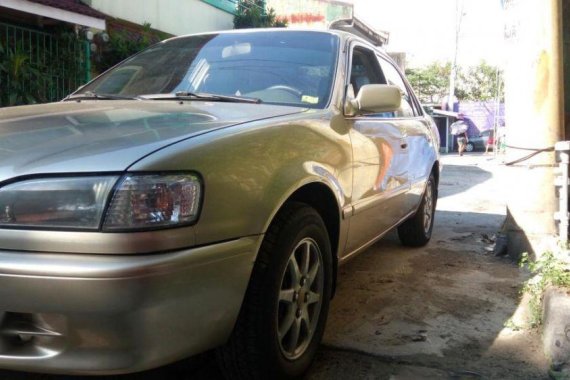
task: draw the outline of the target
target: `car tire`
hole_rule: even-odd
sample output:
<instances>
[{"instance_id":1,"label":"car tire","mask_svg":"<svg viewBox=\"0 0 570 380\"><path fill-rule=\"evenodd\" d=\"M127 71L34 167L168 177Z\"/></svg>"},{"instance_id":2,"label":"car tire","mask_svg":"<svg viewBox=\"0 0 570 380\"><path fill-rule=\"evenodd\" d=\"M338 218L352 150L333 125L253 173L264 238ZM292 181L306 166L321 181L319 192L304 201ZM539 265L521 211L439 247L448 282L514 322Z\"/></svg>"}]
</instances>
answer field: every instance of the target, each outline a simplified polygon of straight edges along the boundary
<instances>
[{"instance_id":1,"label":"car tire","mask_svg":"<svg viewBox=\"0 0 570 380\"><path fill-rule=\"evenodd\" d=\"M465 151L468 152L473 152L475 148L473 144L474 143L468 142L465 147Z\"/></svg>"},{"instance_id":2,"label":"car tire","mask_svg":"<svg viewBox=\"0 0 570 380\"><path fill-rule=\"evenodd\" d=\"M437 200L437 190L434 176L431 174L427 182L423 196L417 212L398 227L398 235L402 244L406 246L417 247L423 246L427 244L431 238L433 228L436 204Z\"/></svg>"},{"instance_id":3,"label":"car tire","mask_svg":"<svg viewBox=\"0 0 570 380\"><path fill-rule=\"evenodd\" d=\"M279 212L266 233L259 252L237 322L229 341L216 352L222 372L227 379L293 379L302 377L312 363L324 331L332 289L332 260L330 240L322 218L314 209L302 203L293 202L288 204Z\"/></svg>"}]
</instances>

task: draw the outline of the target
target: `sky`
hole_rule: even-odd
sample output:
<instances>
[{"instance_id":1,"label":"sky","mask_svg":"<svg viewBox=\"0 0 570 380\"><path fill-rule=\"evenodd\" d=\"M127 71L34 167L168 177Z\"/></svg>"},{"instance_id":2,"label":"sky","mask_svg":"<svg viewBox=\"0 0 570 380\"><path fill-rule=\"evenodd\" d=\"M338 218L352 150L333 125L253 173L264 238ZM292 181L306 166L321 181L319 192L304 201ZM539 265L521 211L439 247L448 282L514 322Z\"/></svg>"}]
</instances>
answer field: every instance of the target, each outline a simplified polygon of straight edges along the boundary
<instances>
[{"instance_id":1,"label":"sky","mask_svg":"<svg viewBox=\"0 0 570 380\"><path fill-rule=\"evenodd\" d=\"M459 36L458 65L477 65L482 59L494 65L501 65L504 59L502 55L503 47L503 28L501 0L353 0L355 15L376 29L390 32L390 40L385 49L390 52L407 52L407 67L418 67L437 61L444 62L453 60L455 41L456 2L463 3L463 15Z\"/></svg>"}]
</instances>

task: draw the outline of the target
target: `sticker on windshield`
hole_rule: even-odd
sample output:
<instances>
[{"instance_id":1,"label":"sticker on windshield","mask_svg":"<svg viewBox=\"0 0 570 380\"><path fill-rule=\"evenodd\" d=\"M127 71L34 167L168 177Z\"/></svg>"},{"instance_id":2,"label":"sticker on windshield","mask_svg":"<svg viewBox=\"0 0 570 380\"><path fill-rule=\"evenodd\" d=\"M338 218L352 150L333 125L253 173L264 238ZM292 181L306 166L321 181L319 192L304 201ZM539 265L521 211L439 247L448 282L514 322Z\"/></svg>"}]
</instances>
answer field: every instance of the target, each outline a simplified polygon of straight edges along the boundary
<instances>
[{"instance_id":1,"label":"sticker on windshield","mask_svg":"<svg viewBox=\"0 0 570 380\"><path fill-rule=\"evenodd\" d=\"M301 102L312 104L317 104L319 100L319 98L317 97L307 95L303 95L301 100L303 101Z\"/></svg>"}]
</instances>

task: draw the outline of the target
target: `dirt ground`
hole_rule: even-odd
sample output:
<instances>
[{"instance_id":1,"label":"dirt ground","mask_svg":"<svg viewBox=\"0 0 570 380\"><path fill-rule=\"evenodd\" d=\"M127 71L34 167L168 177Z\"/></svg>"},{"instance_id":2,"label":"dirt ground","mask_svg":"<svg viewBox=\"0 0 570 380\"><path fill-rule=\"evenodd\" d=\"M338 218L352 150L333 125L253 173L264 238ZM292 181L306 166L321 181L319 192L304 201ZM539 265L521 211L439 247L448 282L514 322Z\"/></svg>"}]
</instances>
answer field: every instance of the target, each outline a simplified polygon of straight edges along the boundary
<instances>
[{"instance_id":1,"label":"dirt ground","mask_svg":"<svg viewBox=\"0 0 570 380\"><path fill-rule=\"evenodd\" d=\"M445 156L433 238L428 247L412 250L400 246L394 233L342 268L337 296L333 302L323 347L309 377L315 379L547 379L547 365L542 350L538 331L529 328L520 299L520 290L528 275L508 258L496 258L491 251L495 234L505 218L505 196L514 189L500 179L501 169L489 155Z\"/></svg>"},{"instance_id":2,"label":"dirt ground","mask_svg":"<svg viewBox=\"0 0 570 380\"><path fill-rule=\"evenodd\" d=\"M542 352L539 333L528 327L520 299L520 290L528 275L509 259L495 257L492 252L493 240L505 216L505 194L516 190L500 180L500 168L490 156L473 154L462 157L454 155L445 156L433 239L426 248L410 249L400 246L396 234L391 234L351 261L340 269L338 289L332 304L324 340L315 362L307 377L311 380L370 379L404 380L411 379L547 379L547 364ZM117 377L121 379L222 379L211 356L207 355L141 374ZM53 380L71 378L0 371L0 379Z\"/></svg>"}]
</instances>

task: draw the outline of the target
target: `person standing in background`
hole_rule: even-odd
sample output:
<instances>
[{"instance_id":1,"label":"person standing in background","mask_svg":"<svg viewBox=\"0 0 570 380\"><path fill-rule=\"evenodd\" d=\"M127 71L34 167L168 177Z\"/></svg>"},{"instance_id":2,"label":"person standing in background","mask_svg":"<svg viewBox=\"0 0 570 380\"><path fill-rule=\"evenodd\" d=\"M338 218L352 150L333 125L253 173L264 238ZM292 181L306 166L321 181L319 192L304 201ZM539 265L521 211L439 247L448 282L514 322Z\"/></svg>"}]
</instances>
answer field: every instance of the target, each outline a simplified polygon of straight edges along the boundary
<instances>
[{"instance_id":1,"label":"person standing in background","mask_svg":"<svg viewBox=\"0 0 570 380\"><path fill-rule=\"evenodd\" d=\"M462 156L464 151L465 151L466 144L467 144L469 140L468 139L467 133L466 131L457 135L457 139L458 149L459 155Z\"/></svg>"},{"instance_id":2,"label":"person standing in background","mask_svg":"<svg viewBox=\"0 0 570 380\"><path fill-rule=\"evenodd\" d=\"M490 130L487 136L486 141L486 145L485 154L488 154L489 149L491 148L494 150L495 139L494 138L494 131L492 130Z\"/></svg>"},{"instance_id":3,"label":"person standing in background","mask_svg":"<svg viewBox=\"0 0 570 380\"><path fill-rule=\"evenodd\" d=\"M460 156L462 156L467 144L468 140L468 136L467 132L469 128L469 125L462 114L459 114L456 121L450 125L451 134L457 136L456 141L458 145L458 151Z\"/></svg>"}]
</instances>

